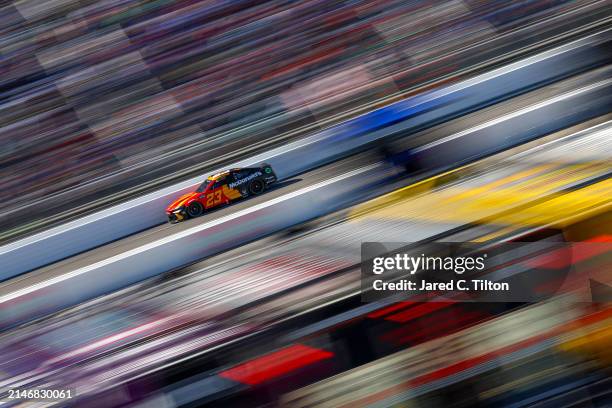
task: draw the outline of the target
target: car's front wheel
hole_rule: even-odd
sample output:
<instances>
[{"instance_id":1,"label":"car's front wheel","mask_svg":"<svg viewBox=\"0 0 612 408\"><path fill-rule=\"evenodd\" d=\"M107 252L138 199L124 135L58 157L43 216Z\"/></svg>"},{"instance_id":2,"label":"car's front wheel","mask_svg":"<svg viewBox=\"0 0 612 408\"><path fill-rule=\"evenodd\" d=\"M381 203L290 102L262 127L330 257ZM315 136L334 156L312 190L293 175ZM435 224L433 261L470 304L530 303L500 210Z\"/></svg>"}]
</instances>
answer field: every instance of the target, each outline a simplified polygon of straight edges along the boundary
<instances>
[{"instance_id":1,"label":"car's front wheel","mask_svg":"<svg viewBox=\"0 0 612 408\"><path fill-rule=\"evenodd\" d=\"M196 201L193 201L187 208L187 214L191 217L195 217L200 216L203 212L203 208L202 204Z\"/></svg>"}]
</instances>

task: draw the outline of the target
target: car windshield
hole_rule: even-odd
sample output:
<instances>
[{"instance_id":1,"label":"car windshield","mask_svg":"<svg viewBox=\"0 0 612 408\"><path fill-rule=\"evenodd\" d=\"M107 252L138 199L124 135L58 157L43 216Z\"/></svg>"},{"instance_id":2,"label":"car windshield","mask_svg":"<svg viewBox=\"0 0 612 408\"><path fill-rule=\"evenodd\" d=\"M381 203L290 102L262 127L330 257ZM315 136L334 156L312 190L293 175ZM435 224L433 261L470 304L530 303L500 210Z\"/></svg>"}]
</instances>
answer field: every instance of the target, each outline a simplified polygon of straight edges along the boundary
<instances>
[{"instance_id":1,"label":"car windshield","mask_svg":"<svg viewBox=\"0 0 612 408\"><path fill-rule=\"evenodd\" d=\"M211 182L210 180L205 180L196 190L196 192L204 192L208 186Z\"/></svg>"}]
</instances>

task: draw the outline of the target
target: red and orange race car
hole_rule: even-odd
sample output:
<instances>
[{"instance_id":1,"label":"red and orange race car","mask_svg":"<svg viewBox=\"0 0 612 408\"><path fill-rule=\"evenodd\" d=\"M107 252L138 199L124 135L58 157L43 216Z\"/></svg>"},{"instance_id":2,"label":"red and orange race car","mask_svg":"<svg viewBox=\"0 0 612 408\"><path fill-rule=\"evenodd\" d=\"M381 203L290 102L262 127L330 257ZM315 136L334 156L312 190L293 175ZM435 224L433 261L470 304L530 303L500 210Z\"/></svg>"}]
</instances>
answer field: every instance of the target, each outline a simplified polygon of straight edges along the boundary
<instances>
[{"instance_id":1,"label":"red and orange race car","mask_svg":"<svg viewBox=\"0 0 612 408\"><path fill-rule=\"evenodd\" d=\"M267 164L263 164L258 167L240 168L235 168L218 173L209 177L193 192L185 194L176 200L166 208L166 213L170 222L172 223L199 216L206 210L225 204L229 204L233 200L251 195L257 195L265 191L277 178L271 166Z\"/></svg>"}]
</instances>

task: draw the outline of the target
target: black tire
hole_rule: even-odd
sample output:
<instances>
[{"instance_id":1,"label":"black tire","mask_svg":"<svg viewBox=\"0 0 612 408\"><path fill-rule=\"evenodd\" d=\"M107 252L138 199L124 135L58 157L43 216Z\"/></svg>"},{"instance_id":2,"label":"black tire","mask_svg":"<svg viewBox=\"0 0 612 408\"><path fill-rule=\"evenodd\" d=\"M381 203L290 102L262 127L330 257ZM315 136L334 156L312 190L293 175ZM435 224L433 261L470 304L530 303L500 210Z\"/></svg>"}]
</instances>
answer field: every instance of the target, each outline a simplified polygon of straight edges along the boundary
<instances>
[{"instance_id":1,"label":"black tire","mask_svg":"<svg viewBox=\"0 0 612 408\"><path fill-rule=\"evenodd\" d=\"M187 214L191 217L196 217L200 216L203 212L203 208L202 204L196 201L193 201L187 208Z\"/></svg>"},{"instance_id":2,"label":"black tire","mask_svg":"<svg viewBox=\"0 0 612 408\"><path fill-rule=\"evenodd\" d=\"M257 195L261 193L265 190L265 185L263 181L258 179L254 179L256 180L252 180L249 184L249 192L254 195Z\"/></svg>"}]
</instances>

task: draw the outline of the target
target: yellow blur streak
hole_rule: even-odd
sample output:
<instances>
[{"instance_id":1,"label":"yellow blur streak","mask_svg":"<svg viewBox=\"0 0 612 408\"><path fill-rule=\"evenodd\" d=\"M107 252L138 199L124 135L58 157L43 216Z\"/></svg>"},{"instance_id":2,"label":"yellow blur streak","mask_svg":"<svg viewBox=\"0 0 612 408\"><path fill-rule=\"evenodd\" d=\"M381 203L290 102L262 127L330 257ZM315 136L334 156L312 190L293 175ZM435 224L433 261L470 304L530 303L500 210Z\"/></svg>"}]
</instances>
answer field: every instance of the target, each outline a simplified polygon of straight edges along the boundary
<instances>
[{"instance_id":1,"label":"yellow blur streak","mask_svg":"<svg viewBox=\"0 0 612 408\"><path fill-rule=\"evenodd\" d=\"M582 328L581 334L560 344L558 347L562 351L578 353L582 355L595 357L599 361L608 367L612 365L612 324L612 319L608 319L592 328Z\"/></svg>"},{"instance_id":2,"label":"yellow blur streak","mask_svg":"<svg viewBox=\"0 0 612 408\"><path fill-rule=\"evenodd\" d=\"M397 219L449 223L492 223L498 225L503 225L527 227L549 225L561 227L609 209L612 202L612 183L609 178L576 190L560 191L580 182L609 172L610 166L604 163L586 163L560 167L553 164L538 165L531 168L476 187L466 187L471 178L466 177L466 182L451 182L462 178L467 172L465 168L443 174L391 193L358 207L351 215L354 220L365 219Z\"/></svg>"}]
</instances>

